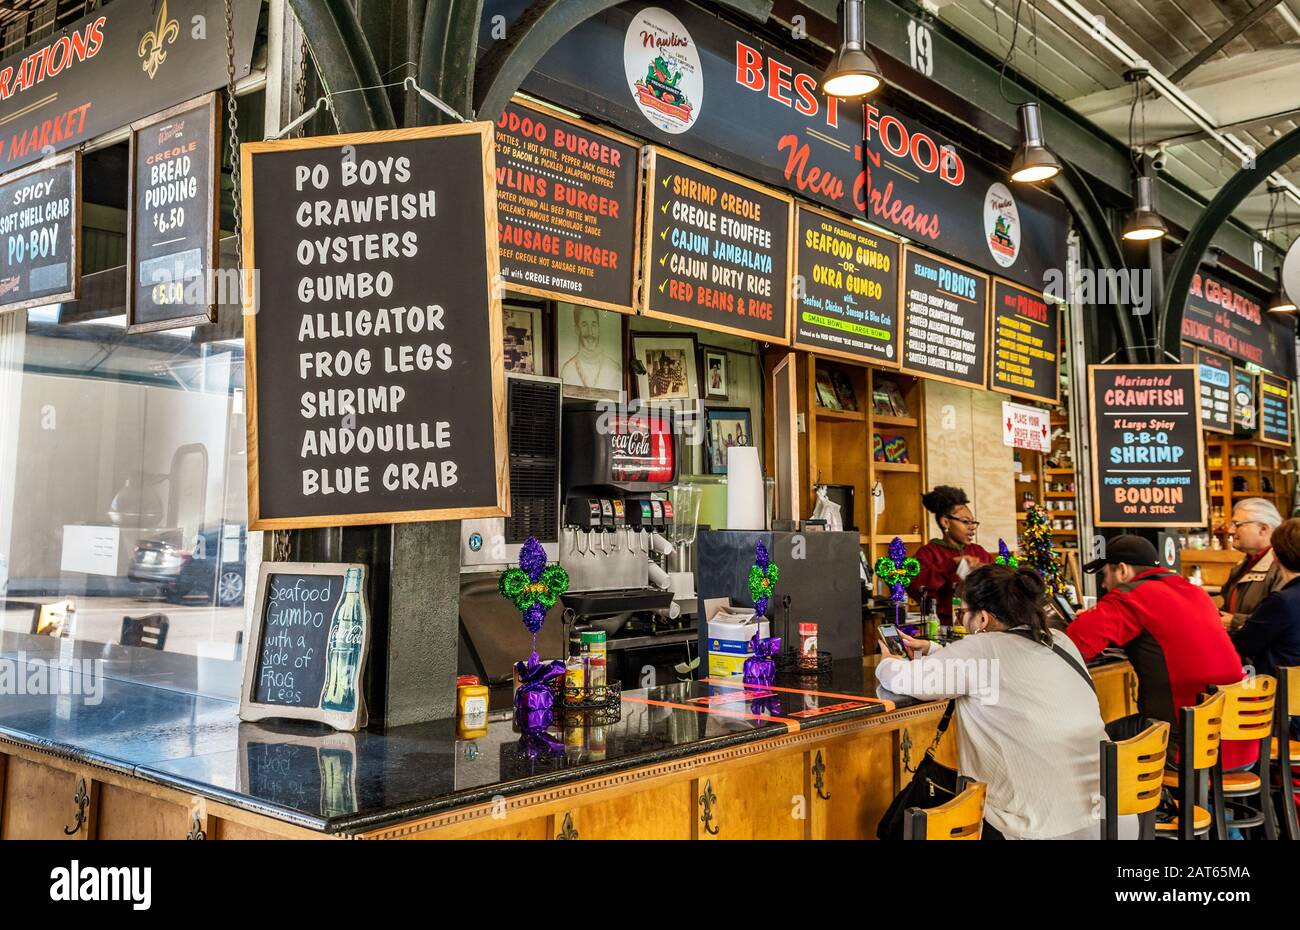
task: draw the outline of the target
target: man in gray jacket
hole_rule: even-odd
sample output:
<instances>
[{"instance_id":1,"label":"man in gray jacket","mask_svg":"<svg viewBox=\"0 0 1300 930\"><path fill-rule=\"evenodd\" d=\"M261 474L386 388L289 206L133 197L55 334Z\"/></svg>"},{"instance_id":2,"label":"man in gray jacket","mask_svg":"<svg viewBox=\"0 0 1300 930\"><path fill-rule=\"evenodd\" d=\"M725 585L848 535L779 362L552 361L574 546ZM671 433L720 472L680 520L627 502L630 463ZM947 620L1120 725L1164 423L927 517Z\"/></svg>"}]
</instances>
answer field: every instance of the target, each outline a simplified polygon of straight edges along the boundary
<instances>
[{"instance_id":1,"label":"man in gray jacket","mask_svg":"<svg viewBox=\"0 0 1300 930\"><path fill-rule=\"evenodd\" d=\"M1280 566L1272 551L1272 532L1282 523L1282 518L1274 503L1262 498L1247 498L1236 503L1232 519L1227 525L1234 537L1233 547L1247 556L1233 569L1222 588L1222 613L1229 624L1230 631L1237 631L1267 596L1282 587L1284 582Z\"/></svg>"}]
</instances>

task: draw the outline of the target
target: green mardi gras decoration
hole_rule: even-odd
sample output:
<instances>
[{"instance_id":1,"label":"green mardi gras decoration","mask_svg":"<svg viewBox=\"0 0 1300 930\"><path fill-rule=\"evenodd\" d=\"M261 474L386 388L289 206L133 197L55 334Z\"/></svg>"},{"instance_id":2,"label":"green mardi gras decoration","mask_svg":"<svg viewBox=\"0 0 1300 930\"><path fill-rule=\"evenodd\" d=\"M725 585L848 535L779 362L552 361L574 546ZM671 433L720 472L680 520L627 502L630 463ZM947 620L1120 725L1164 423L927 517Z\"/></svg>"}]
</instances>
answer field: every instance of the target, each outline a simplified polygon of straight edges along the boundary
<instances>
[{"instance_id":1,"label":"green mardi gras decoration","mask_svg":"<svg viewBox=\"0 0 1300 930\"><path fill-rule=\"evenodd\" d=\"M547 612L568 589L569 577L565 569L557 564L547 565L544 549L535 538L530 537L521 548L520 567L510 567L499 578L499 592L521 612L524 624L534 636L542 626Z\"/></svg>"},{"instance_id":2,"label":"green mardi gras decoration","mask_svg":"<svg viewBox=\"0 0 1300 930\"><path fill-rule=\"evenodd\" d=\"M895 537L891 542L888 549L888 555L880 557L875 564L877 578L889 586L891 590L891 600L897 608L906 601L906 586L919 574L920 565L917 559L907 556L905 546L899 537Z\"/></svg>"}]
</instances>

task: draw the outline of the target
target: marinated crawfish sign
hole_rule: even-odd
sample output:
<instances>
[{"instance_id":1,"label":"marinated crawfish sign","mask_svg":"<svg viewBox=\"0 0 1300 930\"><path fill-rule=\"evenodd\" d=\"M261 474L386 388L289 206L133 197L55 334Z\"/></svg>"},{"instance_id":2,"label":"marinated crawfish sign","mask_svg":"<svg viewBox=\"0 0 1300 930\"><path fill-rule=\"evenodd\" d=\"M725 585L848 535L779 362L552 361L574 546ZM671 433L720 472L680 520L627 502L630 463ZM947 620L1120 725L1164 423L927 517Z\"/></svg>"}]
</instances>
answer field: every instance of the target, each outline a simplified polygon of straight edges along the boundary
<instances>
[{"instance_id":1,"label":"marinated crawfish sign","mask_svg":"<svg viewBox=\"0 0 1300 930\"><path fill-rule=\"evenodd\" d=\"M1039 294L1004 280L995 279L993 286L992 325L992 360L989 377L990 390L1054 404L1059 402L1060 308Z\"/></svg>"},{"instance_id":2,"label":"marinated crawfish sign","mask_svg":"<svg viewBox=\"0 0 1300 930\"><path fill-rule=\"evenodd\" d=\"M214 270L217 266L218 205L220 197L220 136L216 93L165 112L133 128L131 140L130 224L127 267L131 278L127 293L129 332L141 332L215 321L216 305Z\"/></svg>"},{"instance_id":3,"label":"marinated crawfish sign","mask_svg":"<svg viewBox=\"0 0 1300 930\"><path fill-rule=\"evenodd\" d=\"M70 153L0 177L0 311L10 310L74 299L78 296L80 279L80 255L77 247L80 230L80 153Z\"/></svg>"},{"instance_id":4,"label":"marinated crawfish sign","mask_svg":"<svg viewBox=\"0 0 1300 930\"><path fill-rule=\"evenodd\" d=\"M797 283L794 298L793 344L801 348L858 361L868 361L884 367L899 366L898 338L899 326L899 242L889 237L817 209L798 207L795 246Z\"/></svg>"},{"instance_id":5,"label":"marinated crawfish sign","mask_svg":"<svg viewBox=\"0 0 1300 930\"><path fill-rule=\"evenodd\" d=\"M0 170L9 170L74 146L227 84L227 59L224 0L155 0L105 4L29 49L0 61ZM248 75L262 0L233 0L234 77Z\"/></svg>"},{"instance_id":6,"label":"marinated crawfish sign","mask_svg":"<svg viewBox=\"0 0 1300 930\"><path fill-rule=\"evenodd\" d=\"M1207 513L1197 371L1194 365L1096 365L1088 367L1092 435L1094 523L1103 527L1204 527Z\"/></svg>"},{"instance_id":7,"label":"marinated crawfish sign","mask_svg":"<svg viewBox=\"0 0 1300 930\"><path fill-rule=\"evenodd\" d=\"M259 288L245 288L250 529L274 529L503 516L508 498L504 397L502 312L493 282L498 278L491 124L472 123L248 144L242 147L244 265L258 274Z\"/></svg>"},{"instance_id":8,"label":"marinated crawfish sign","mask_svg":"<svg viewBox=\"0 0 1300 930\"><path fill-rule=\"evenodd\" d=\"M817 89L822 70L726 22L707 9L677 0L625 3L584 20L550 49L524 81L524 90L650 140L883 227L984 270L1041 290L1047 268L1064 268L1068 218L1063 203L1042 190L1008 190L1004 171L961 149L917 121L878 103L864 115L860 104L826 97ZM516 23L530 4L527 0L486 0L479 48L491 47L495 22Z\"/></svg>"},{"instance_id":9,"label":"marinated crawfish sign","mask_svg":"<svg viewBox=\"0 0 1300 930\"><path fill-rule=\"evenodd\" d=\"M787 326L790 297L790 245L793 208L790 197L766 190L739 177L657 148L649 158L646 183L649 190L645 234L642 312L649 316L686 322L712 330L731 333L778 344L788 344Z\"/></svg>"},{"instance_id":10,"label":"marinated crawfish sign","mask_svg":"<svg viewBox=\"0 0 1300 930\"><path fill-rule=\"evenodd\" d=\"M496 168L501 274L510 288L527 294L623 312L632 312L637 243L640 166L640 146L541 108L517 102L508 106L496 123Z\"/></svg>"}]
</instances>

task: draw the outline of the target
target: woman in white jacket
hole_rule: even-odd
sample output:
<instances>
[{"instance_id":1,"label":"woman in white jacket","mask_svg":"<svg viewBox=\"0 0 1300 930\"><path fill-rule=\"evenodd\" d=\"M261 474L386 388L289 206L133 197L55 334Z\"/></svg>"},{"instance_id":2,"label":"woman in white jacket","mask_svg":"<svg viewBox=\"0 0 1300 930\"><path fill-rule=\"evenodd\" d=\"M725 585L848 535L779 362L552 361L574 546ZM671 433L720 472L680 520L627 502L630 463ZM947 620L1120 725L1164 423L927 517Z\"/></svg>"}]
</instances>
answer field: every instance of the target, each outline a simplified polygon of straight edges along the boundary
<instances>
[{"instance_id":1,"label":"woman in white jacket","mask_svg":"<svg viewBox=\"0 0 1300 930\"><path fill-rule=\"evenodd\" d=\"M885 651L876 672L881 685L892 693L930 700L956 699L959 771L988 785L985 835L997 839L989 827L1007 839L1097 839L1100 813L1099 744L1106 736L1095 693L1080 653L1065 635L1051 631L1043 608L1044 584L1033 569L994 565L977 568L965 579L963 622L970 635L946 647L905 636L911 661L892 657Z\"/></svg>"}]
</instances>

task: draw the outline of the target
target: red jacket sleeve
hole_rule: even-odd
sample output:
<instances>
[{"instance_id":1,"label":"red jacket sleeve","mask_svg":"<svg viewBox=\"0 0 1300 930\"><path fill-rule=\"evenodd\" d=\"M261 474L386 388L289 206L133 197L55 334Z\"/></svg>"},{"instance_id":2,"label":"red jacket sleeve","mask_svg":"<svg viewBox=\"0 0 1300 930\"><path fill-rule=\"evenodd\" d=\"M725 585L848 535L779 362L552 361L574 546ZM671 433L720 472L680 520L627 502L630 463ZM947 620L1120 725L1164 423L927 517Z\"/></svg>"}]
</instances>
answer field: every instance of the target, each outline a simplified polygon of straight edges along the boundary
<instances>
[{"instance_id":1,"label":"red jacket sleeve","mask_svg":"<svg viewBox=\"0 0 1300 930\"><path fill-rule=\"evenodd\" d=\"M1065 632L1079 649L1085 660L1091 660L1109 646L1122 646L1139 636L1143 631L1143 627L1129 608L1124 596L1112 594L1102 598L1096 606L1079 614L1067 628Z\"/></svg>"},{"instance_id":2,"label":"red jacket sleeve","mask_svg":"<svg viewBox=\"0 0 1300 930\"><path fill-rule=\"evenodd\" d=\"M917 551L916 557L920 565L920 571L908 587L909 594L919 602L921 597L921 589L925 588L931 596L936 596L955 572L955 561L949 551L938 545L926 544Z\"/></svg>"}]
</instances>

